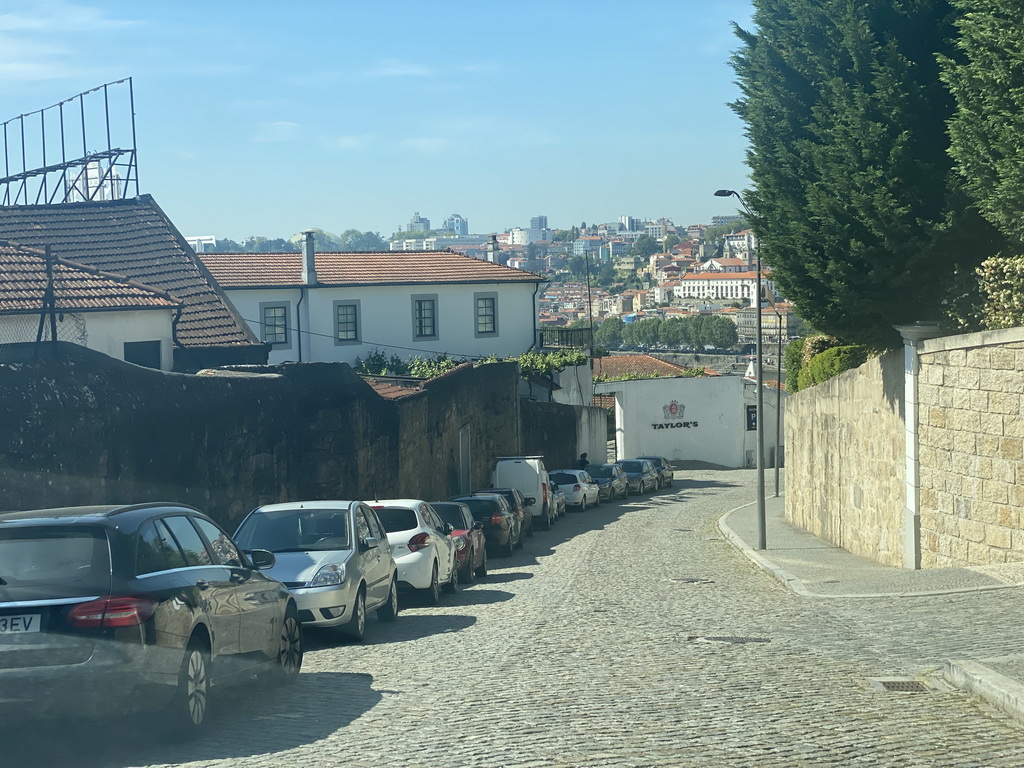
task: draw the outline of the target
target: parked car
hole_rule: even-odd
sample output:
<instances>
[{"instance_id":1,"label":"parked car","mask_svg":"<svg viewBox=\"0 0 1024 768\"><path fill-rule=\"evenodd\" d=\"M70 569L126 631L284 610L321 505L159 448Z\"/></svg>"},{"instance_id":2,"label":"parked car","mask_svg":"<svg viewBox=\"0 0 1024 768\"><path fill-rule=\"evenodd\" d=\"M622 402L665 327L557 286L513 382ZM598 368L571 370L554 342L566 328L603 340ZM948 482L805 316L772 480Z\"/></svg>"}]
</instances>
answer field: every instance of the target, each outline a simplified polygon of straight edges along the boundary
<instances>
[{"instance_id":1,"label":"parked car","mask_svg":"<svg viewBox=\"0 0 1024 768\"><path fill-rule=\"evenodd\" d=\"M587 470L577 469L563 469L550 472L551 482L559 486L565 495L567 507L575 507L580 511L585 511L588 506L598 506L600 502L600 494L598 486Z\"/></svg>"},{"instance_id":2,"label":"parked car","mask_svg":"<svg viewBox=\"0 0 1024 768\"><path fill-rule=\"evenodd\" d=\"M542 456L507 456L497 458L495 468L492 473L492 487L497 488L511 487L518 489L526 499L534 499L526 507L532 517L529 523L530 527L534 525L546 530L555 522L549 503L549 480Z\"/></svg>"},{"instance_id":3,"label":"parked car","mask_svg":"<svg viewBox=\"0 0 1024 768\"><path fill-rule=\"evenodd\" d=\"M630 460L621 460L617 462L627 476L629 492L643 494L658 487L659 477L656 469L651 461L642 459L632 459Z\"/></svg>"},{"instance_id":4,"label":"parked car","mask_svg":"<svg viewBox=\"0 0 1024 768\"><path fill-rule=\"evenodd\" d=\"M435 605L439 602L442 589L451 592L457 591L458 571L456 557L456 545L451 536L453 528L441 520L427 502L414 499L379 500L371 505L384 529L398 570L398 582L401 589L418 589L428 604Z\"/></svg>"},{"instance_id":5,"label":"parked car","mask_svg":"<svg viewBox=\"0 0 1024 768\"><path fill-rule=\"evenodd\" d=\"M80 715L85 712L131 710L137 707L165 709L164 723L183 735L194 734L204 726L209 698L218 684L249 681L255 673L267 672L284 682L297 678L303 659L301 627L295 599L282 584L261 572L274 566L275 555L259 548L247 556L213 520L190 507L169 502L131 505L79 507L0 513L0 704L15 715Z\"/></svg>"},{"instance_id":6,"label":"parked car","mask_svg":"<svg viewBox=\"0 0 1024 768\"><path fill-rule=\"evenodd\" d=\"M549 486L550 499L549 503L553 508L556 519L564 516L566 512L566 501L565 494L558 485L552 482Z\"/></svg>"},{"instance_id":7,"label":"parked car","mask_svg":"<svg viewBox=\"0 0 1024 768\"><path fill-rule=\"evenodd\" d=\"M489 488L472 492L476 494L491 494L496 493L502 495L508 503L510 508L520 521L520 528L521 534L517 541L517 547L523 544L522 538L533 536L533 518L529 511L529 505L532 501L532 497L528 499L516 488Z\"/></svg>"},{"instance_id":8,"label":"parked car","mask_svg":"<svg viewBox=\"0 0 1024 768\"><path fill-rule=\"evenodd\" d=\"M474 519L482 523L486 547L495 555L511 556L517 544L521 539L520 522L509 506L504 496L496 493L488 494L481 493L474 495L454 496L450 501L463 503L469 507Z\"/></svg>"},{"instance_id":9,"label":"parked car","mask_svg":"<svg viewBox=\"0 0 1024 768\"><path fill-rule=\"evenodd\" d=\"M477 576L487 576L487 554L483 523L474 519L470 508L462 502L439 501L430 503L442 521L454 527L452 535L457 547L457 564L460 572L459 581L471 584Z\"/></svg>"},{"instance_id":10,"label":"parked car","mask_svg":"<svg viewBox=\"0 0 1024 768\"><path fill-rule=\"evenodd\" d=\"M673 486L674 476L674 469L668 459L662 456L651 456L645 455L636 457L638 459L651 461L659 475L659 483L658 488L669 487Z\"/></svg>"},{"instance_id":11,"label":"parked car","mask_svg":"<svg viewBox=\"0 0 1024 768\"><path fill-rule=\"evenodd\" d=\"M384 531L375 513L364 502L340 501L306 501L266 505L253 510L241 523L235 533L236 542L243 550L264 549L275 553L277 563L266 572L286 585L295 598L303 625L336 628L353 639L361 640L365 633L367 612L375 610L380 621L395 621L398 613L397 567Z\"/></svg>"},{"instance_id":12,"label":"parked car","mask_svg":"<svg viewBox=\"0 0 1024 768\"><path fill-rule=\"evenodd\" d=\"M607 500L624 499L629 495L628 479L620 466L614 463L609 464L592 464L587 467L588 472L597 484L601 498Z\"/></svg>"}]
</instances>

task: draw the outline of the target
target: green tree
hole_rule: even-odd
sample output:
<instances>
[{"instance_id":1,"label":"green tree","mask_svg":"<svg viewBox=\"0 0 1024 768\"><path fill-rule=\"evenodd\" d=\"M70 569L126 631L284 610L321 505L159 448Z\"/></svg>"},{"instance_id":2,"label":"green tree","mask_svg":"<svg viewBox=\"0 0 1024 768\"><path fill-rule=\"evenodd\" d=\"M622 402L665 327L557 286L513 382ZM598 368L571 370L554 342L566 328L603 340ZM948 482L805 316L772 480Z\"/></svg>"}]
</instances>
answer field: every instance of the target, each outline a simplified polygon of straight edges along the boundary
<instances>
[{"instance_id":1,"label":"green tree","mask_svg":"<svg viewBox=\"0 0 1024 768\"><path fill-rule=\"evenodd\" d=\"M623 334L624 322L620 317L612 316L601 322L594 334L595 343L603 347L610 349L618 348L623 342Z\"/></svg>"},{"instance_id":2,"label":"green tree","mask_svg":"<svg viewBox=\"0 0 1024 768\"><path fill-rule=\"evenodd\" d=\"M678 235L670 234L666 236L662 247L665 252L670 252L673 247L681 243L683 241Z\"/></svg>"},{"instance_id":3,"label":"green tree","mask_svg":"<svg viewBox=\"0 0 1024 768\"><path fill-rule=\"evenodd\" d=\"M658 318L647 318L633 323L634 329L634 338L637 343L644 346L652 346L659 343L659 331L662 321Z\"/></svg>"},{"instance_id":4,"label":"green tree","mask_svg":"<svg viewBox=\"0 0 1024 768\"><path fill-rule=\"evenodd\" d=\"M339 237L339 250L349 252L383 251L388 249L388 242L382 238L378 232L362 231L355 229L347 229Z\"/></svg>"},{"instance_id":5,"label":"green tree","mask_svg":"<svg viewBox=\"0 0 1024 768\"><path fill-rule=\"evenodd\" d=\"M233 240L226 238L218 238L215 245L212 246L208 245L204 247L206 251L223 253L240 253L246 250L243 245Z\"/></svg>"},{"instance_id":6,"label":"green tree","mask_svg":"<svg viewBox=\"0 0 1024 768\"><path fill-rule=\"evenodd\" d=\"M648 235L642 235L634 242L631 252L634 255L646 258L660 251L660 246L656 239Z\"/></svg>"},{"instance_id":7,"label":"green tree","mask_svg":"<svg viewBox=\"0 0 1024 768\"><path fill-rule=\"evenodd\" d=\"M953 15L947 0L879 0L867 4L840 0L754 0L756 33L736 29L743 45L733 60L743 95L733 106L747 125L752 190L746 197L765 262L773 268L773 280L815 327L854 342L880 347L897 346L901 338L892 325L936 317L968 291L975 267L999 248L996 233L972 208L955 181L944 127L953 114L953 99L940 80L938 56L955 57Z\"/></svg>"}]
</instances>

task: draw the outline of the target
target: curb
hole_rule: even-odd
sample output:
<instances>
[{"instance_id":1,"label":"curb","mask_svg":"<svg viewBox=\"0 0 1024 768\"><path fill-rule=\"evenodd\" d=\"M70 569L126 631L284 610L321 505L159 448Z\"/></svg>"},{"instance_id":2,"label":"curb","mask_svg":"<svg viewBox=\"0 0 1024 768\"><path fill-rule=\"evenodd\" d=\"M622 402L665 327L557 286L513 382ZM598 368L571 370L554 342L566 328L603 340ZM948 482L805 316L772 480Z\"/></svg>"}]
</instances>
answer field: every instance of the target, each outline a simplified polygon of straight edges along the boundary
<instances>
[{"instance_id":1,"label":"curb","mask_svg":"<svg viewBox=\"0 0 1024 768\"><path fill-rule=\"evenodd\" d=\"M941 671L944 680L957 688L976 695L1021 723L1024 723L1024 684L997 672L977 662L959 660L945 662Z\"/></svg>"}]
</instances>

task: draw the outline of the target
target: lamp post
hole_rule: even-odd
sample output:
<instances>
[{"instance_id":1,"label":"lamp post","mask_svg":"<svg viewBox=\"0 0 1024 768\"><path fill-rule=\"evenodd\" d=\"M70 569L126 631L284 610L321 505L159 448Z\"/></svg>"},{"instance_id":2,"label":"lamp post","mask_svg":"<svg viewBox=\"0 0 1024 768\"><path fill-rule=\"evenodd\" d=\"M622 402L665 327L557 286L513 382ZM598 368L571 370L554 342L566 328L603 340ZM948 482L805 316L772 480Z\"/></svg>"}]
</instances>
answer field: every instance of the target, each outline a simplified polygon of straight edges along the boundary
<instances>
[{"instance_id":1,"label":"lamp post","mask_svg":"<svg viewBox=\"0 0 1024 768\"><path fill-rule=\"evenodd\" d=\"M775 449L773 465L774 469L774 496L779 497L780 473L780 462L779 458L781 439L781 379L782 343L782 316L774 302L766 299L776 316L777 320L777 345L776 370L776 397L775 402L776 412L775 435Z\"/></svg>"},{"instance_id":2,"label":"lamp post","mask_svg":"<svg viewBox=\"0 0 1024 768\"><path fill-rule=\"evenodd\" d=\"M755 247L756 275L756 300L754 304L756 308L756 404L755 408L756 422L757 509L758 550L767 550L766 535L765 480L764 442L763 407L763 369L761 304L762 298L762 283L761 266L759 249ZM714 192L714 196L723 197L735 196L751 223L754 218L739 193L735 190L721 189Z\"/></svg>"}]
</instances>

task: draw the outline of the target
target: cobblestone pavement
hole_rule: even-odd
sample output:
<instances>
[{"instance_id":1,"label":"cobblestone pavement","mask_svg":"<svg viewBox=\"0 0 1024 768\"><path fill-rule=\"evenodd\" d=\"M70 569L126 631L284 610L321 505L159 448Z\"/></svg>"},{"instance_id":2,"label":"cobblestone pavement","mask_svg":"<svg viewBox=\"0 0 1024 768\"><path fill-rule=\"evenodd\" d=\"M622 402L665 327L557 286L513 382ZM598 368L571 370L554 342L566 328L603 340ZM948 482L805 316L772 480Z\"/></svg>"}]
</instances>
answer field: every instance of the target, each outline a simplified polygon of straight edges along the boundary
<instances>
[{"instance_id":1,"label":"cobblestone pavement","mask_svg":"<svg viewBox=\"0 0 1024 768\"><path fill-rule=\"evenodd\" d=\"M1015 652L1024 601L1023 589L914 599L902 598L850 601L796 597L756 568L724 540L714 524L719 515L752 499L753 471L687 471L673 490L567 516L552 532L539 532L512 558L492 560L492 575L432 608L409 607L394 625L371 623L365 644L338 642L326 634L310 634L305 666L298 684L288 689L236 692L221 698L209 736L190 744L163 744L122 723L39 726L30 732L0 733L0 766L61 765L86 768L137 766L346 766L350 768L588 768L662 766L745 766L749 767L844 766L1024 766L1024 728L963 692L944 687L931 673L946 658L970 659ZM928 683L925 692L884 691L872 680L912 678Z\"/></svg>"}]
</instances>

